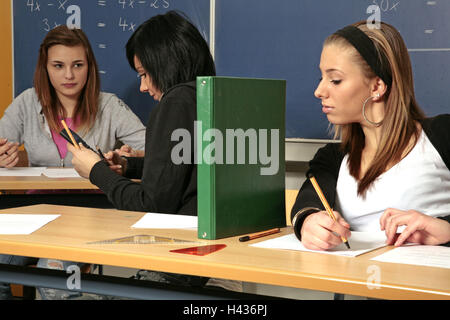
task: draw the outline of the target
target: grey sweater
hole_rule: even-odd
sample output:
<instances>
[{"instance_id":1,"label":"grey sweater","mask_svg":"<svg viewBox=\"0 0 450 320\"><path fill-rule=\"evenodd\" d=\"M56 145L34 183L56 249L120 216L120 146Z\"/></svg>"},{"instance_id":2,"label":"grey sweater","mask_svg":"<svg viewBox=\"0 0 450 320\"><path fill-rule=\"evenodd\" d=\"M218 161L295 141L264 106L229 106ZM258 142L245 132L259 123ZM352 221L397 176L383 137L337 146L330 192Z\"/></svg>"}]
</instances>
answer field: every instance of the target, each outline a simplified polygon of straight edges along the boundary
<instances>
[{"instance_id":1,"label":"grey sweater","mask_svg":"<svg viewBox=\"0 0 450 320\"><path fill-rule=\"evenodd\" d=\"M58 167L63 166L72 168L72 155L69 151L65 158L61 159L58 149L51 136L51 132L34 88L26 90L17 97L6 110L4 115L0 120L0 137L6 138L11 142L18 142L24 145L28 155L30 166ZM113 148L117 139L137 150L143 150L145 145L145 128L140 120L123 101L113 94L101 92L99 99L99 109L94 126L87 133L77 132L92 148L99 146L104 153Z\"/></svg>"}]
</instances>

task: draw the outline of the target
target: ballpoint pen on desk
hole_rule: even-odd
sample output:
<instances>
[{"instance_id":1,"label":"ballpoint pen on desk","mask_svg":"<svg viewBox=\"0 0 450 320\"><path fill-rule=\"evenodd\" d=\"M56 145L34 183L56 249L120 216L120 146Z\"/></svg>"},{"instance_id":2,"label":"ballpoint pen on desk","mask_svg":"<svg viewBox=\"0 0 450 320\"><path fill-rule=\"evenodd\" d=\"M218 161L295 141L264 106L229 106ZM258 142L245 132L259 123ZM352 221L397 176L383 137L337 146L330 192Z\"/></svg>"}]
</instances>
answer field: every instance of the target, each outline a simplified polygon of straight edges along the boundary
<instances>
[{"instance_id":1,"label":"ballpoint pen on desk","mask_svg":"<svg viewBox=\"0 0 450 320\"><path fill-rule=\"evenodd\" d=\"M63 126L70 138L72 142L72 143L76 148L81 149L79 145L76 142L67 125L64 120L61 120L61 122Z\"/></svg>"},{"instance_id":2,"label":"ballpoint pen on desk","mask_svg":"<svg viewBox=\"0 0 450 320\"><path fill-rule=\"evenodd\" d=\"M275 228L265 231L256 233L245 236L239 238L239 241L242 242L248 241L262 237L274 234L280 232L280 228Z\"/></svg>"},{"instance_id":3,"label":"ballpoint pen on desk","mask_svg":"<svg viewBox=\"0 0 450 320\"><path fill-rule=\"evenodd\" d=\"M335 221L336 221L336 217L334 216L333 212L326 199L323 193L314 176L310 173L309 172L308 176L315 190L319 197L329 216ZM348 249L350 249L350 246L347 239L346 238L341 236L342 241L344 242Z\"/></svg>"}]
</instances>

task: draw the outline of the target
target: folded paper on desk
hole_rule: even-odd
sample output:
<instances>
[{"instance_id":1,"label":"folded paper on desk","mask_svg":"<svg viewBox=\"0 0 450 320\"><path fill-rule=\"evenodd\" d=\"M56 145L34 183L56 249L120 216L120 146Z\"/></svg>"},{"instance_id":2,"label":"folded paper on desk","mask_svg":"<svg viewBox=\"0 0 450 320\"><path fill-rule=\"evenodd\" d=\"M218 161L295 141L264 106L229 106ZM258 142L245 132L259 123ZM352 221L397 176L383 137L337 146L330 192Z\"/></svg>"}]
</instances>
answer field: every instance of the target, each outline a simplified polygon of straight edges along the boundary
<instances>
[{"instance_id":1,"label":"folded paper on desk","mask_svg":"<svg viewBox=\"0 0 450 320\"><path fill-rule=\"evenodd\" d=\"M61 215L48 214L50 215L26 214L0 214L0 234L7 235L25 235L30 234L41 228L45 225L59 217Z\"/></svg>"},{"instance_id":2,"label":"folded paper on desk","mask_svg":"<svg viewBox=\"0 0 450 320\"><path fill-rule=\"evenodd\" d=\"M74 177L79 178L81 177L74 168L46 168L43 172L44 175L50 178L69 178Z\"/></svg>"},{"instance_id":3,"label":"folded paper on desk","mask_svg":"<svg viewBox=\"0 0 450 320\"><path fill-rule=\"evenodd\" d=\"M58 168L36 167L15 167L13 168L0 168L0 176L28 177L32 177L44 175L50 178L69 178L74 177L81 178L74 168Z\"/></svg>"},{"instance_id":4,"label":"folded paper on desk","mask_svg":"<svg viewBox=\"0 0 450 320\"><path fill-rule=\"evenodd\" d=\"M46 167L16 167L12 168L0 168L0 176L15 176L17 177L21 176L25 177L30 176L41 176L44 171L45 171Z\"/></svg>"},{"instance_id":5,"label":"folded paper on desk","mask_svg":"<svg viewBox=\"0 0 450 320\"><path fill-rule=\"evenodd\" d=\"M141 219L132 226L132 228L157 229L197 229L197 216L179 215L172 214L150 213L146 213Z\"/></svg>"},{"instance_id":6,"label":"folded paper on desk","mask_svg":"<svg viewBox=\"0 0 450 320\"><path fill-rule=\"evenodd\" d=\"M294 233L268 240L251 245L252 246L261 248L278 249L282 249L302 251L315 252L319 253L354 257L385 246L386 237L384 232L360 232L352 231L350 239L348 239L351 245L351 249L347 249L345 245L342 243L338 246L332 249L325 251L312 250L305 248L301 242L296 237Z\"/></svg>"},{"instance_id":7,"label":"folded paper on desk","mask_svg":"<svg viewBox=\"0 0 450 320\"><path fill-rule=\"evenodd\" d=\"M407 246L398 247L373 258L371 260L382 262L399 263L435 267L446 268L450 269L450 247L425 245L405 245Z\"/></svg>"}]
</instances>

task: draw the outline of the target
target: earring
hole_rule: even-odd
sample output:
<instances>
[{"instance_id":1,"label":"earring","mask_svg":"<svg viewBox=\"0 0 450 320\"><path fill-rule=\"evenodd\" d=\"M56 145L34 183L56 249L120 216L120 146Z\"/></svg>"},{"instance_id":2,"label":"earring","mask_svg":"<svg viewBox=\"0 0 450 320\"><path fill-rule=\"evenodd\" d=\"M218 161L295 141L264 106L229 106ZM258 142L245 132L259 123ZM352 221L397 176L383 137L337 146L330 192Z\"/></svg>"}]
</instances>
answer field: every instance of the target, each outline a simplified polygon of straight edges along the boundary
<instances>
[{"instance_id":1,"label":"earring","mask_svg":"<svg viewBox=\"0 0 450 320\"><path fill-rule=\"evenodd\" d=\"M375 98L379 98L380 96L380 94L378 92L375 97L373 97L371 96L366 99L363 104L362 111L363 118L369 123L377 127L381 125L382 123L382 121L378 122L374 122L370 120L366 117L365 112L366 103L371 99Z\"/></svg>"}]
</instances>

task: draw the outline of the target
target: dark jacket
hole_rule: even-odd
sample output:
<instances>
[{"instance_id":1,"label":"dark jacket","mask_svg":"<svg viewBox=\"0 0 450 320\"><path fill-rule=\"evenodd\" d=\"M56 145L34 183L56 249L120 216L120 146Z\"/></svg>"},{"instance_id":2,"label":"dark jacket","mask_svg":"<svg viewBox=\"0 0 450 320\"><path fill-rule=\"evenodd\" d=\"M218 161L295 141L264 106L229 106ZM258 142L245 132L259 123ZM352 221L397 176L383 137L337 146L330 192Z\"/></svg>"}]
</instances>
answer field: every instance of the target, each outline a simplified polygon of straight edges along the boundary
<instances>
[{"instance_id":1,"label":"dark jacket","mask_svg":"<svg viewBox=\"0 0 450 320\"><path fill-rule=\"evenodd\" d=\"M330 143L319 149L309 164L309 169L306 175L313 173L325 196L331 207L335 207L336 195L336 187L341 164L345 155L340 148L340 144L336 143ZM447 114L425 119L421 123L425 133L442 158L447 167L450 171L450 114ZM291 212L291 217L296 235L300 240L300 232L303 222L307 216L319 210L313 208L324 210L323 206L314 189L309 179L307 179L302 186L299 192L295 203ZM441 217L449 222L450 216ZM298 215L297 214L301 209L305 209L303 213Z\"/></svg>"},{"instance_id":2,"label":"dark jacket","mask_svg":"<svg viewBox=\"0 0 450 320\"><path fill-rule=\"evenodd\" d=\"M116 174L102 161L95 164L91 171L89 179L103 191L116 208L124 210L167 213L177 213L191 215L197 215L197 167L194 163L194 122L196 118L196 91L195 82L174 86L165 92L161 100L151 112L146 130L145 153L145 158L128 158L127 171L124 178ZM174 164L171 157L172 150L180 141L171 141L172 133L177 129L185 129L190 133L191 141L191 162L187 164ZM133 182L130 178L141 179L141 182Z\"/></svg>"}]
</instances>

